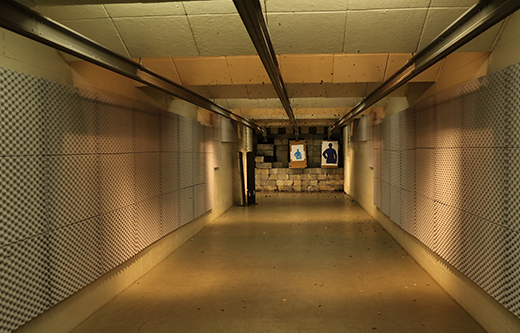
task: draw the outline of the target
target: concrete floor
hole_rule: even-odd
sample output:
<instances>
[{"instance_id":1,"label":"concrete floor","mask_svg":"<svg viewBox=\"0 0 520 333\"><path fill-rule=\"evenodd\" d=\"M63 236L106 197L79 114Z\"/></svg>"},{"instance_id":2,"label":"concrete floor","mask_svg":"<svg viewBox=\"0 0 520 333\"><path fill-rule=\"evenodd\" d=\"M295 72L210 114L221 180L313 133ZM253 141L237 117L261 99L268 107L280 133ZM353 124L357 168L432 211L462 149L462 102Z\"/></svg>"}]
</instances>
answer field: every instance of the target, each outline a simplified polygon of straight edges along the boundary
<instances>
[{"instance_id":1,"label":"concrete floor","mask_svg":"<svg viewBox=\"0 0 520 333\"><path fill-rule=\"evenodd\" d=\"M233 207L176 251L154 269L75 329L73 333L90 332L369 332L483 332L482 328L456 303L447 295L380 225L346 195L338 194L286 194L259 195L258 205L250 207Z\"/></svg>"}]
</instances>

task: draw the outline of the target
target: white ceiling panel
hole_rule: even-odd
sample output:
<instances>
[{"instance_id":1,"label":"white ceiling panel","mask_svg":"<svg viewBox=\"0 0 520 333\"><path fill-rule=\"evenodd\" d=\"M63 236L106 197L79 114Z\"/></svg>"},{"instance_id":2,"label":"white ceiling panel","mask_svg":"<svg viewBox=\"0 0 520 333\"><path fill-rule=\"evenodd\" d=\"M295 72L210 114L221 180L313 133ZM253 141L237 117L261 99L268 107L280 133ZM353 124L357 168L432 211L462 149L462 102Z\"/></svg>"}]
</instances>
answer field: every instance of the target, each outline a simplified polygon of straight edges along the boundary
<instances>
[{"instance_id":1,"label":"white ceiling panel","mask_svg":"<svg viewBox=\"0 0 520 333\"><path fill-rule=\"evenodd\" d=\"M351 10L381 9L408 8L426 8L430 5L430 0L369 0L371 1L363 0L348 0L348 9Z\"/></svg>"},{"instance_id":2,"label":"white ceiling panel","mask_svg":"<svg viewBox=\"0 0 520 333\"><path fill-rule=\"evenodd\" d=\"M160 57L171 56L175 57L184 56L199 56L188 21L187 16L171 16L168 17L117 18L113 20L118 30L132 57Z\"/></svg>"},{"instance_id":3,"label":"white ceiling panel","mask_svg":"<svg viewBox=\"0 0 520 333\"><path fill-rule=\"evenodd\" d=\"M332 82L333 72L333 68L334 54L322 54L320 55L282 55L280 58L280 65L283 78L285 83L296 82L318 82L316 83Z\"/></svg>"},{"instance_id":4,"label":"white ceiling panel","mask_svg":"<svg viewBox=\"0 0 520 333\"><path fill-rule=\"evenodd\" d=\"M425 24L418 51L422 50L429 44L441 33L464 13L467 10L463 8L431 8L428 12Z\"/></svg>"},{"instance_id":5,"label":"white ceiling panel","mask_svg":"<svg viewBox=\"0 0 520 333\"><path fill-rule=\"evenodd\" d=\"M218 15L190 15L188 16L196 43L201 56L238 55L252 55L257 53L238 13Z\"/></svg>"},{"instance_id":6,"label":"white ceiling panel","mask_svg":"<svg viewBox=\"0 0 520 333\"><path fill-rule=\"evenodd\" d=\"M121 39L111 19L93 19L91 20L85 20L63 21L61 23L74 30L80 33L115 52L128 57L130 56Z\"/></svg>"},{"instance_id":7,"label":"white ceiling panel","mask_svg":"<svg viewBox=\"0 0 520 333\"><path fill-rule=\"evenodd\" d=\"M266 0L267 10L268 13L277 12L312 12L335 11L343 11L347 10L347 4L348 0L322 0L318 1L314 0Z\"/></svg>"},{"instance_id":8,"label":"white ceiling panel","mask_svg":"<svg viewBox=\"0 0 520 333\"><path fill-rule=\"evenodd\" d=\"M81 6L54 6L36 7L35 9L40 13L54 20L59 21L70 20L89 19L108 18L108 15L103 5L85 5Z\"/></svg>"},{"instance_id":9,"label":"white ceiling panel","mask_svg":"<svg viewBox=\"0 0 520 333\"><path fill-rule=\"evenodd\" d=\"M485 52L492 51L492 48L495 41L499 36L501 27L504 23L504 20L486 31L468 43L457 50L459 52Z\"/></svg>"},{"instance_id":10,"label":"white ceiling panel","mask_svg":"<svg viewBox=\"0 0 520 333\"><path fill-rule=\"evenodd\" d=\"M288 13L272 14L268 14L268 26L276 54L294 54L301 53L305 54L334 53L341 53L343 49L343 43L346 12L333 12L317 13L298 13L292 14Z\"/></svg>"},{"instance_id":11,"label":"white ceiling panel","mask_svg":"<svg viewBox=\"0 0 520 333\"><path fill-rule=\"evenodd\" d=\"M185 13L184 8L181 2L166 2L162 3L148 3L144 4L140 3L130 4L106 4L105 7L110 16L114 18L127 17L157 16L163 16L184 15Z\"/></svg>"},{"instance_id":12,"label":"white ceiling panel","mask_svg":"<svg viewBox=\"0 0 520 333\"><path fill-rule=\"evenodd\" d=\"M185 10L188 15L199 14L224 14L237 13L237 11L232 0L215 0L211 1L187 1L183 2Z\"/></svg>"},{"instance_id":13,"label":"white ceiling panel","mask_svg":"<svg viewBox=\"0 0 520 333\"><path fill-rule=\"evenodd\" d=\"M470 7L474 5L480 1L478 0L431 0L431 2L430 6L433 7Z\"/></svg>"},{"instance_id":14,"label":"white ceiling panel","mask_svg":"<svg viewBox=\"0 0 520 333\"><path fill-rule=\"evenodd\" d=\"M427 9L405 9L401 10L354 11L348 13L346 28L344 51L346 53L374 53L415 52L418 44L424 21L426 17Z\"/></svg>"}]
</instances>

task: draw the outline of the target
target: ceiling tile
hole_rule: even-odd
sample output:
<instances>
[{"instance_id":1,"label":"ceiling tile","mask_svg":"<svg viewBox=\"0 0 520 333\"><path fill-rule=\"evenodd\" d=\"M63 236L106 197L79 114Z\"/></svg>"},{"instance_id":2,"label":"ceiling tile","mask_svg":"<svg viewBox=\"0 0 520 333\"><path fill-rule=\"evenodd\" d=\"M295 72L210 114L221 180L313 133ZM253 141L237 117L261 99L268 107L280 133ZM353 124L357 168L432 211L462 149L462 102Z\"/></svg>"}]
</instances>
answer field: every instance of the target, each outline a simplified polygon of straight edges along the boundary
<instances>
[{"instance_id":1,"label":"ceiling tile","mask_svg":"<svg viewBox=\"0 0 520 333\"><path fill-rule=\"evenodd\" d=\"M206 85L202 85L204 86L184 86L188 89L192 91L209 99L211 98L209 91Z\"/></svg>"},{"instance_id":2,"label":"ceiling tile","mask_svg":"<svg viewBox=\"0 0 520 333\"><path fill-rule=\"evenodd\" d=\"M492 50L492 47L495 41L498 37L500 33L501 27L504 23L504 21L502 21L497 24L478 36L473 40L468 43L457 50L457 52L488 52Z\"/></svg>"},{"instance_id":3,"label":"ceiling tile","mask_svg":"<svg viewBox=\"0 0 520 333\"><path fill-rule=\"evenodd\" d=\"M313 83L309 84L305 83L288 83L287 86L288 93L291 98L306 97L363 97L366 95L367 83L323 83L325 84Z\"/></svg>"},{"instance_id":4,"label":"ceiling tile","mask_svg":"<svg viewBox=\"0 0 520 333\"><path fill-rule=\"evenodd\" d=\"M108 14L103 7L103 5L83 5L81 6L53 6L35 7L34 9L38 12L54 20L59 21L70 20L89 19L108 18Z\"/></svg>"},{"instance_id":5,"label":"ceiling tile","mask_svg":"<svg viewBox=\"0 0 520 333\"><path fill-rule=\"evenodd\" d=\"M163 16L184 15L185 13L184 8L181 2L165 2L161 3L152 3L112 4L106 4L105 7L107 11L112 18L129 17L159 16Z\"/></svg>"},{"instance_id":6,"label":"ceiling tile","mask_svg":"<svg viewBox=\"0 0 520 333\"><path fill-rule=\"evenodd\" d=\"M193 33L201 56L239 55L248 55L257 54L254 47L239 15L237 14L219 14L217 15L190 15L188 16Z\"/></svg>"},{"instance_id":7,"label":"ceiling tile","mask_svg":"<svg viewBox=\"0 0 520 333\"><path fill-rule=\"evenodd\" d=\"M326 13L298 13L292 14L288 13L272 14L268 14L268 25L275 51L279 54L295 54L302 53L307 54L336 53L341 53L343 48L344 29L346 16L346 12L330 12Z\"/></svg>"},{"instance_id":8,"label":"ceiling tile","mask_svg":"<svg viewBox=\"0 0 520 333\"><path fill-rule=\"evenodd\" d=\"M228 65L229 70L233 84L260 84L270 82L270 80L260 58L255 55L253 56L230 56L226 57Z\"/></svg>"},{"instance_id":9,"label":"ceiling tile","mask_svg":"<svg viewBox=\"0 0 520 333\"><path fill-rule=\"evenodd\" d=\"M186 1L182 2L184 6L185 10L188 15L195 14L229 14L231 13L236 14L237 12L236 8L232 0L220 0L218 1L214 0L212 1Z\"/></svg>"},{"instance_id":10,"label":"ceiling tile","mask_svg":"<svg viewBox=\"0 0 520 333\"><path fill-rule=\"evenodd\" d=\"M248 108L242 108L241 111L244 117L248 117L250 119L256 119L277 118L275 119L283 118L287 118L287 116L284 110L280 108L275 109L255 108L250 109Z\"/></svg>"},{"instance_id":11,"label":"ceiling tile","mask_svg":"<svg viewBox=\"0 0 520 333\"><path fill-rule=\"evenodd\" d=\"M249 98L253 99L256 98L277 98L278 96L274 88L271 83L265 83L267 84L246 85L246 86L248 93Z\"/></svg>"},{"instance_id":12,"label":"ceiling tile","mask_svg":"<svg viewBox=\"0 0 520 333\"><path fill-rule=\"evenodd\" d=\"M315 108L309 107L307 108L304 107L300 108L295 108L294 111L295 116L300 116L297 118L301 119L324 118L337 118L345 114L347 109L345 107L339 108Z\"/></svg>"},{"instance_id":13,"label":"ceiling tile","mask_svg":"<svg viewBox=\"0 0 520 333\"><path fill-rule=\"evenodd\" d=\"M267 11L271 13L274 12L307 12L340 11L345 11L347 8L347 0L322 0L318 1L314 0L266 0L267 7Z\"/></svg>"},{"instance_id":14,"label":"ceiling tile","mask_svg":"<svg viewBox=\"0 0 520 333\"><path fill-rule=\"evenodd\" d=\"M348 11L344 49L344 53L396 53L415 52L417 47L427 11L426 9L404 9L400 10L355 11Z\"/></svg>"},{"instance_id":15,"label":"ceiling tile","mask_svg":"<svg viewBox=\"0 0 520 333\"><path fill-rule=\"evenodd\" d=\"M441 33L449 26L459 18L467 9L461 8L431 8L428 12L423 32L419 46L418 50L422 50L428 45Z\"/></svg>"},{"instance_id":16,"label":"ceiling tile","mask_svg":"<svg viewBox=\"0 0 520 333\"><path fill-rule=\"evenodd\" d=\"M162 57L171 56L175 57L186 56L195 56L199 55L194 41L188 21L187 16L171 16L167 17L114 18L113 20L118 30L132 57Z\"/></svg>"},{"instance_id":17,"label":"ceiling tile","mask_svg":"<svg viewBox=\"0 0 520 333\"><path fill-rule=\"evenodd\" d=\"M426 8L430 5L430 0L375 0L369 0L371 1L363 0L348 0L348 9L351 10L381 9L406 8Z\"/></svg>"},{"instance_id":18,"label":"ceiling tile","mask_svg":"<svg viewBox=\"0 0 520 333\"><path fill-rule=\"evenodd\" d=\"M474 5L480 1L478 0L431 0L430 8L431 7L470 7Z\"/></svg>"},{"instance_id":19,"label":"ceiling tile","mask_svg":"<svg viewBox=\"0 0 520 333\"><path fill-rule=\"evenodd\" d=\"M352 82L383 82L385 71L388 58L388 54L336 54L334 57L334 76L333 83Z\"/></svg>"},{"instance_id":20,"label":"ceiling tile","mask_svg":"<svg viewBox=\"0 0 520 333\"><path fill-rule=\"evenodd\" d=\"M210 94L211 98L227 98L231 99L236 98L248 98L247 90L245 85L208 85L207 87Z\"/></svg>"},{"instance_id":21,"label":"ceiling tile","mask_svg":"<svg viewBox=\"0 0 520 333\"><path fill-rule=\"evenodd\" d=\"M169 79L174 82L182 85L182 82L176 69L172 59L170 58L142 58L141 60L144 67L164 77Z\"/></svg>"},{"instance_id":22,"label":"ceiling tile","mask_svg":"<svg viewBox=\"0 0 520 333\"><path fill-rule=\"evenodd\" d=\"M391 53L393 54L389 54L389 56L384 79L386 80L396 73L399 69L403 67L406 63L413 55L412 53Z\"/></svg>"},{"instance_id":23,"label":"ceiling tile","mask_svg":"<svg viewBox=\"0 0 520 333\"><path fill-rule=\"evenodd\" d=\"M332 82L333 63L334 59L332 54L323 54L319 55L282 55L280 58L280 64L283 78L285 83L294 82L303 82L310 83L315 82L319 83L328 82Z\"/></svg>"},{"instance_id":24,"label":"ceiling tile","mask_svg":"<svg viewBox=\"0 0 520 333\"><path fill-rule=\"evenodd\" d=\"M115 27L110 19L94 19L90 20L85 20L63 21L61 23L75 31L91 39L113 51L124 56L129 57L129 55Z\"/></svg>"},{"instance_id":25,"label":"ceiling tile","mask_svg":"<svg viewBox=\"0 0 520 333\"><path fill-rule=\"evenodd\" d=\"M435 82L437 78L437 76L442 65L443 60L441 60L417 76L413 78L410 82Z\"/></svg>"},{"instance_id":26,"label":"ceiling tile","mask_svg":"<svg viewBox=\"0 0 520 333\"><path fill-rule=\"evenodd\" d=\"M173 60L179 74L184 85L208 85L231 84L231 81L225 57L207 57L201 58L197 57L195 58L174 58Z\"/></svg>"}]
</instances>

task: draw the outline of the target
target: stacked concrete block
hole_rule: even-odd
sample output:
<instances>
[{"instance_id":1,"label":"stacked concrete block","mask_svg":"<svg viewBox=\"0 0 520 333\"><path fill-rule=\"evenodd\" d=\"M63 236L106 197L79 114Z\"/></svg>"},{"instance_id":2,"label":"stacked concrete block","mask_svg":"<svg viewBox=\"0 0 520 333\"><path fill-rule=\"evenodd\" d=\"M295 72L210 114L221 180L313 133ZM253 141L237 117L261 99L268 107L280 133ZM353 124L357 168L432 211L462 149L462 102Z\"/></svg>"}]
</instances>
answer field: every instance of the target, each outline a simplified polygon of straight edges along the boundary
<instances>
[{"instance_id":1,"label":"stacked concrete block","mask_svg":"<svg viewBox=\"0 0 520 333\"><path fill-rule=\"evenodd\" d=\"M298 192L320 192L325 191L329 192L336 191L343 191L343 168L333 169L311 168L300 169L278 168L272 168L270 169L256 169L256 191L263 191Z\"/></svg>"},{"instance_id":2,"label":"stacked concrete block","mask_svg":"<svg viewBox=\"0 0 520 333\"><path fill-rule=\"evenodd\" d=\"M272 168L272 163L274 156L274 145L272 144L258 144L257 146L257 150L255 160L255 164L257 169L268 169Z\"/></svg>"}]
</instances>

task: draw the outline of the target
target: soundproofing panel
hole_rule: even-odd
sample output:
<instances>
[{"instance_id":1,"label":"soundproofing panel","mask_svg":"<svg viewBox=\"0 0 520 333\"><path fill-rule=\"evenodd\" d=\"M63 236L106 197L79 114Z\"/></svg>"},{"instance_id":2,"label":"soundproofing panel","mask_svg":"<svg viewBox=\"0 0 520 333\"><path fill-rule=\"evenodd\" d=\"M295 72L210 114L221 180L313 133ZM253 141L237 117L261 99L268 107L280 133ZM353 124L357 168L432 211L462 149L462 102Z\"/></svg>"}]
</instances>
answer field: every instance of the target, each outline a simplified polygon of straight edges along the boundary
<instances>
[{"instance_id":1,"label":"soundproofing panel","mask_svg":"<svg viewBox=\"0 0 520 333\"><path fill-rule=\"evenodd\" d=\"M0 207L0 332L10 332L123 263L163 237L212 209L214 198L213 152L205 147L213 139L205 128L195 120L166 112L155 108L86 91L13 71L0 68L0 196L2 200Z\"/></svg>"},{"instance_id":2,"label":"soundproofing panel","mask_svg":"<svg viewBox=\"0 0 520 333\"><path fill-rule=\"evenodd\" d=\"M380 149L374 149L375 162L374 171L374 204L404 230L412 235L477 284L516 316L520 318L520 253L519 249L520 215L520 149L520 64L515 64L498 72L445 91L393 116L382 119ZM399 173L396 169L394 152L399 154ZM396 200L400 200L399 213L394 209ZM399 116L399 126L396 125L395 116ZM397 137L400 150L395 149Z\"/></svg>"}]
</instances>

